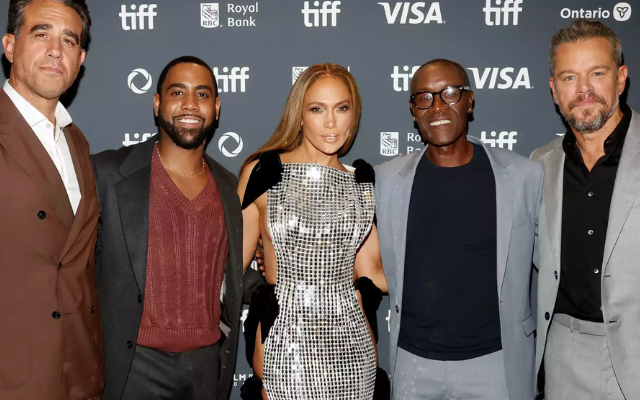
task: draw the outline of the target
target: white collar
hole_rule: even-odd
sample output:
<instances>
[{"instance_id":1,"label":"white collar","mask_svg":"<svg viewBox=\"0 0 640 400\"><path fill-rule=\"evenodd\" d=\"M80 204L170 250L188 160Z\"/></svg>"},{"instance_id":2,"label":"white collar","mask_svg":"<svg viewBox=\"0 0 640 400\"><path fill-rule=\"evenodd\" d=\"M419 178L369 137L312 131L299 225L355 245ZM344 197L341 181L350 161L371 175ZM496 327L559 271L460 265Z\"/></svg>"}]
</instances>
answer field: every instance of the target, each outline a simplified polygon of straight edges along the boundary
<instances>
[{"instance_id":1,"label":"white collar","mask_svg":"<svg viewBox=\"0 0 640 400\"><path fill-rule=\"evenodd\" d=\"M43 121L48 119L30 103L27 101L10 85L9 80L6 80L3 89L7 95L12 101L18 110L32 128ZM72 123L71 116L62 104L58 101L55 112L56 123L60 131ZM54 132L57 138L58 132Z\"/></svg>"}]
</instances>

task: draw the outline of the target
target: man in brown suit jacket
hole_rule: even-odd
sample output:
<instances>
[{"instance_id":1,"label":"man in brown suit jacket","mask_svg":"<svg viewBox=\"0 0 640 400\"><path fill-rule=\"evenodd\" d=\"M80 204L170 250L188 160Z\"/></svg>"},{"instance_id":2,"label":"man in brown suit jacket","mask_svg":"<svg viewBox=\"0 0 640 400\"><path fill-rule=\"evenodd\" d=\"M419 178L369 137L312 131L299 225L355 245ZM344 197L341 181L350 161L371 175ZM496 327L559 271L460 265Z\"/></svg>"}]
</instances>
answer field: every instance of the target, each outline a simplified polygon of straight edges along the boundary
<instances>
[{"instance_id":1,"label":"man in brown suit jacket","mask_svg":"<svg viewBox=\"0 0 640 400\"><path fill-rule=\"evenodd\" d=\"M0 92L0 400L81 400L100 396L103 386L103 355L101 326L94 280L94 252L99 212L87 141L57 99L75 80L85 56L84 46L88 35L90 21L85 0L11 0L9 8L9 32L2 41L7 59L12 63L10 77Z\"/></svg>"}]
</instances>

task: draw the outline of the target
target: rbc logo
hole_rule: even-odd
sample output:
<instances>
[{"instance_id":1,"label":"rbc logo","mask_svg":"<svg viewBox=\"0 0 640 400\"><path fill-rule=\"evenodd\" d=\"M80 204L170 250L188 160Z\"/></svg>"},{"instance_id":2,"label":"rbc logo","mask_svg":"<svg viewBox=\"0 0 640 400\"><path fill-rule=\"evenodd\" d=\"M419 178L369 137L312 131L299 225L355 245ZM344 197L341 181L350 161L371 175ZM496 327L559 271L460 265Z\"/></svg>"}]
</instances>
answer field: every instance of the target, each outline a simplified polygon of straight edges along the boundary
<instances>
[{"instance_id":1,"label":"rbc logo","mask_svg":"<svg viewBox=\"0 0 640 400\"><path fill-rule=\"evenodd\" d=\"M512 25L518 25L518 14L523 11L521 5L524 0L487 0L483 10L485 13L485 25L492 26L509 25L510 21L509 16L512 15ZM492 1L495 1L496 6L492 6Z\"/></svg>"},{"instance_id":2,"label":"rbc logo","mask_svg":"<svg viewBox=\"0 0 640 400\"><path fill-rule=\"evenodd\" d=\"M214 28L219 26L219 3L201 3L201 26L205 28Z\"/></svg>"},{"instance_id":3,"label":"rbc logo","mask_svg":"<svg viewBox=\"0 0 640 400\"><path fill-rule=\"evenodd\" d=\"M328 15L331 15L331 26L337 26L337 14L341 12L339 8L341 1L322 1L322 9L317 9L320 5L320 1L314 1L313 5L317 8L314 9L310 7L309 1L304 1L304 7L301 12L304 16L304 25L307 27L320 27L318 26L327 27L328 25Z\"/></svg>"},{"instance_id":4,"label":"rbc logo","mask_svg":"<svg viewBox=\"0 0 640 400\"><path fill-rule=\"evenodd\" d=\"M490 131L490 137L492 138L487 137L487 132L482 130L481 135L481 141L486 144L492 146L490 147L508 148L509 150L513 150L513 145L517 143L517 139L516 138L517 132L513 131L502 131L498 133L495 131Z\"/></svg>"},{"instance_id":5,"label":"rbc logo","mask_svg":"<svg viewBox=\"0 0 640 400\"><path fill-rule=\"evenodd\" d=\"M399 154L399 132L381 132L380 145L380 154L384 156L395 156Z\"/></svg>"},{"instance_id":6,"label":"rbc logo","mask_svg":"<svg viewBox=\"0 0 640 400\"><path fill-rule=\"evenodd\" d=\"M145 19L148 23L148 29L154 29L154 17L157 16L157 4L142 4L139 6L133 4L129 7L132 11L127 11L126 5L121 5L121 10L119 14L121 21L123 30L138 30L136 29L145 30Z\"/></svg>"}]
</instances>

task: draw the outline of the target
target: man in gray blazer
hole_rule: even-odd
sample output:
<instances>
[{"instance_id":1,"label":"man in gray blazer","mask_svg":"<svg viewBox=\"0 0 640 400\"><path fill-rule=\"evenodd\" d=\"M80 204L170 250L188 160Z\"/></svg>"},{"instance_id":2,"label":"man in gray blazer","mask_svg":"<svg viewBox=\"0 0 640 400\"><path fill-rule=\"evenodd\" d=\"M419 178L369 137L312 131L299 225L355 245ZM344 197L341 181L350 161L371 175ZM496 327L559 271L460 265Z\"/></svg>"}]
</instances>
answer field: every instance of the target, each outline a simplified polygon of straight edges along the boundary
<instances>
[{"instance_id":1,"label":"man in gray blazer","mask_svg":"<svg viewBox=\"0 0 640 400\"><path fill-rule=\"evenodd\" d=\"M422 66L414 75L411 88L411 111L427 148L419 152L396 158L376 168L377 221L384 268L388 283L391 309L390 326L392 391L394 399L447 399L526 400L534 397L534 336L535 324L530 305L530 287L535 230L542 191L543 171L540 164L507 150L489 148L477 139L467 136L467 117L472 112L473 96L466 71L459 64L446 60L434 60Z\"/></svg>"},{"instance_id":2,"label":"man in gray blazer","mask_svg":"<svg viewBox=\"0 0 640 400\"><path fill-rule=\"evenodd\" d=\"M546 399L640 399L640 196L640 115L619 103L619 95L624 92L628 69L622 63L621 44L615 33L599 22L577 21L553 35L549 53L551 74L550 85L555 102L570 128L564 136L535 151L531 158L544 163L545 179L534 263L539 268L536 371L544 365Z\"/></svg>"}]
</instances>

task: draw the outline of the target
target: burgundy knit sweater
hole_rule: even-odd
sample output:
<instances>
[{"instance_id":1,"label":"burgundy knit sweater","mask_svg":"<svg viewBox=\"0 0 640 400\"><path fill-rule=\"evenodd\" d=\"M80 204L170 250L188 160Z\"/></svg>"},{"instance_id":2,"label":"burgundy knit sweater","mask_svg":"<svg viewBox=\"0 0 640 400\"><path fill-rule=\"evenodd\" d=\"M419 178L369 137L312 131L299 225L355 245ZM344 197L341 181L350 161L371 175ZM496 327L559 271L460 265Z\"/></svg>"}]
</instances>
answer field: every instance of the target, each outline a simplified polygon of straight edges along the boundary
<instances>
[{"instance_id":1,"label":"burgundy knit sweater","mask_svg":"<svg viewBox=\"0 0 640 400\"><path fill-rule=\"evenodd\" d=\"M169 352L183 352L193 350L216 343L222 335L218 327L220 319L220 292L228 250L227 233L222 203L212 174L207 167L207 184L194 200L187 199L173 182L154 151L152 159L151 183L149 207L149 225L147 266L143 312L137 341L139 345Z\"/></svg>"}]
</instances>

